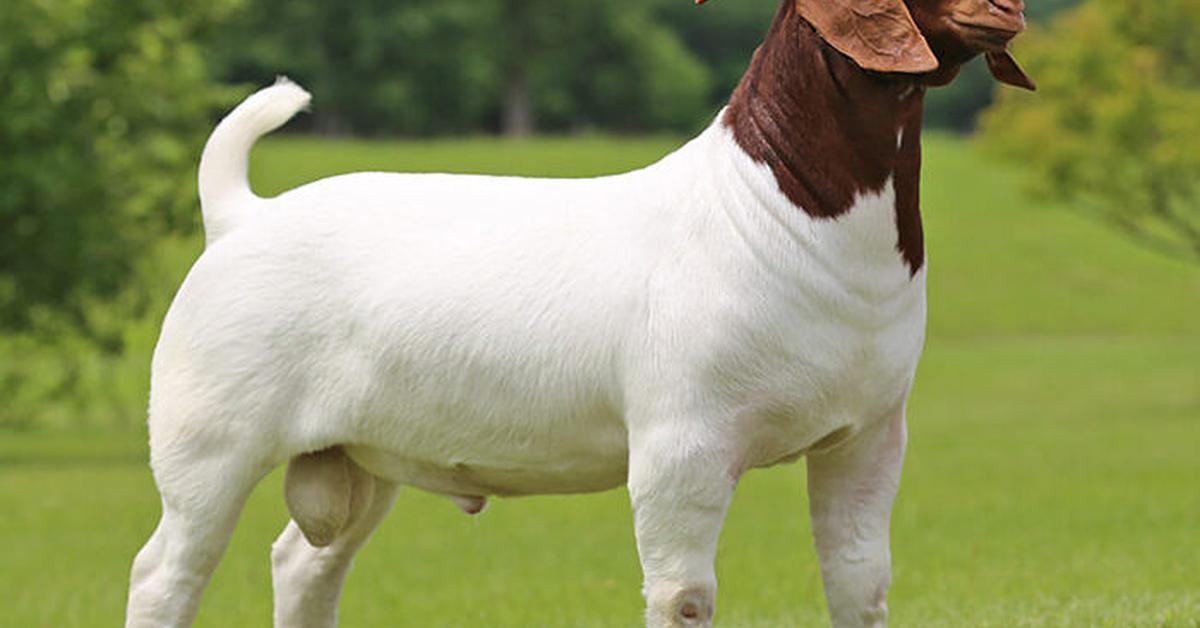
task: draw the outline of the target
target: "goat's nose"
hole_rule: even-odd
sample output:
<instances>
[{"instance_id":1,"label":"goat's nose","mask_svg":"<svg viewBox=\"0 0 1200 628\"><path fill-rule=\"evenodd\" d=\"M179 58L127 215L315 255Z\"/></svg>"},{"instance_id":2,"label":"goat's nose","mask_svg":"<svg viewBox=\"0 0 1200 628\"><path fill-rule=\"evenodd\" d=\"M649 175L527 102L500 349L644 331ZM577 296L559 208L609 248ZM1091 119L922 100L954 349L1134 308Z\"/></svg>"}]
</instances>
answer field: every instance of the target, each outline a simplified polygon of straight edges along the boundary
<instances>
[{"instance_id":1,"label":"goat's nose","mask_svg":"<svg viewBox=\"0 0 1200 628\"><path fill-rule=\"evenodd\" d=\"M1025 4L1023 0L988 0L992 5L1004 12L1012 14L1019 14L1023 12L1025 8Z\"/></svg>"}]
</instances>

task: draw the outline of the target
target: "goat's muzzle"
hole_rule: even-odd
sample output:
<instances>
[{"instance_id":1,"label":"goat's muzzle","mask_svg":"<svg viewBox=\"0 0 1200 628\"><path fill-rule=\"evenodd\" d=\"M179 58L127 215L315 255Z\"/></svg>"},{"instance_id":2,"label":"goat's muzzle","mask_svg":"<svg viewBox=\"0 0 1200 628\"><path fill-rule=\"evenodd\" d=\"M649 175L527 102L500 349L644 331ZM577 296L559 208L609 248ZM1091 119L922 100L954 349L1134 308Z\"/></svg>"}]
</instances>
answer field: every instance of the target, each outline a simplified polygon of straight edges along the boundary
<instances>
[{"instance_id":1,"label":"goat's muzzle","mask_svg":"<svg viewBox=\"0 0 1200 628\"><path fill-rule=\"evenodd\" d=\"M981 52L997 52L1005 50L1013 38L1025 30L1024 0L966 0L957 4L950 17L950 23L961 39Z\"/></svg>"}]
</instances>

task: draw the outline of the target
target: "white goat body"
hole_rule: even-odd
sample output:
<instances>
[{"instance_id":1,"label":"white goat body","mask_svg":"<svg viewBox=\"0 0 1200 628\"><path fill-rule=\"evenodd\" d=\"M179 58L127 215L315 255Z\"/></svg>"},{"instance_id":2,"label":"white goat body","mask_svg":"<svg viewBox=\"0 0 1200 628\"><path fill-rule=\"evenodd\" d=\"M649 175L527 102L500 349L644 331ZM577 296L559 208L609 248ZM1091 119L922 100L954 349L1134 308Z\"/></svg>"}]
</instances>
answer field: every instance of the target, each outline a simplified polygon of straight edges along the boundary
<instances>
[{"instance_id":1,"label":"white goat body","mask_svg":"<svg viewBox=\"0 0 1200 628\"><path fill-rule=\"evenodd\" d=\"M156 439L205 426L261 435L272 448L292 454L344 444L354 460L377 475L448 495L508 495L602 490L625 482L629 442L674 424L698 442L714 438L736 453L730 475L802 452L832 431L856 430L896 409L907 392L923 335L923 290L896 258L892 198L866 197L845 221L813 221L779 197L771 174L747 159L717 123L702 136L652 167L624 175L583 180L370 173L333 177L266 200L227 192L245 184L244 172L225 181L206 176L205 198L237 198L218 209L221 226L184 284L166 322L155 358L152 424ZM302 104L298 87L285 83L260 92L255 100ZM237 125L249 112L238 109L225 129L253 136L266 129ZM224 145L219 130L211 145Z\"/></svg>"},{"instance_id":2,"label":"white goat body","mask_svg":"<svg viewBox=\"0 0 1200 628\"><path fill-rule=\"evenodd\" d=\"M210 506L244 493L267 470L298 455L339 447L352 462L334 463L339 478L364 472L387 486L411 485L456 498L466 509L488 496L604 490L627 481L634 504L652 624L706 623L712 615L711 549L736 479L749 468L777 463L850 441L902 443L902 411L921 348L924 322L924 267L912 275L896 251L895 203L890 183L878 194L865 194L838 220L812 219L781 194L770 169L749 159L719 122L658 164L625 175L581 180L369 173L333 177L266 200L253 196L246 182L246 155L255 138L279 125L309 101L305 91L284 81L243 102L214 132L201 164L201 193L209 242L171 306L154 359L150 425L153 466L164 500ZM336 617L336 610L309 608L313 590L340 590L341 582L301 583L303 540L291 529L276 545L276 617L279 624L307 623L302 617ZM144 601L169 584L135 567L129 623L181 616L180 608ZM353 498L347 480L330 483L322 498L337 501L332 527L308 540L327 545L372 496ZM155 536L171 537L187 526L196 545L223 547L225 527L174 522L169 506ZM290 504L302 525L309 507L321 521L326 504ZM899 467L873 474L871 481L894 486ZM850 591L846 603L861 606L865 593ZM153 538L142 554L158 552ZM862 455L879 456L874 443Z\"/></svg>"}]
</instances>

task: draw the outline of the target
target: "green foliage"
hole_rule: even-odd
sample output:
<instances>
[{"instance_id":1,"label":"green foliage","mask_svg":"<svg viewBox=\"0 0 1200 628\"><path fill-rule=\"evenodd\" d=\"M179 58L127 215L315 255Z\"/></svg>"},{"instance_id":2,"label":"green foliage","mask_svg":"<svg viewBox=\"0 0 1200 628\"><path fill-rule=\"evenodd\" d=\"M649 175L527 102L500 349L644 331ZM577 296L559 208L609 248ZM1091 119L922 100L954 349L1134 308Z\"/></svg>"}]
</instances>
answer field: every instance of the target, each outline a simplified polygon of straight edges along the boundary
<instances>
[{"instance_id":1,"label":"green foliage","mask_svg":"<svg viewBox=\"0 0 1200 628\"><path fill-rule=\"evenodd\" d=\"M725 103L780 4L779 0L720 1L698 8L690 0L611 0L602 3L579 0L415 0L397 3L370 0L324 3L255 0L224 35L223 43L215 48L231 79L260 85L282 71L312 88L317 98L314 123L319 131L365 135L459 133L482 130L499 131L507 125L513 98L526 104L539 130L555 132L594 128L617 131L690 130L704 123ZM933 92L926 115L931 127L972 130L977 113L993 101L994 84L982 63L975 63L952 85ZM1041 19L1079 0L1046 0L1028 5L1031 20Z\"/></svg>"},{"instance_id":2,"label":"green foliage","mask_svg":"<svg viewBox=\"0 0 1200 628\"><path fill-rule=\"evenodd\" d=\"M269 83L276 74L287 74L315 94L313 119L318 131L387 134L418 128L426 134L460 131L480 122L487 112L489 96L497 90L495 65L482 34L487 29L486 16L470 3L434 0L326 2L273 0L253 0L230 19L216 36L210 50L226 78L258 86Z\"/></svg>"},{"instance_id":3,"label":"green foliage","mask_svg":"<svg viewBox=\"0 0 1200 628\"><path fill-rule=\"evenodd\" d=\"M1094 0L1056 21L1052 27L1028 38L1020 50L1030 72L1038 80L1042 91L1034 95L1007 93L986 119L986 141L995 151L1029 163L1037 190L1052 197L1070 200L1139 241L1171 254L1200 261L1200 82L1200 4L1192 0L1166 0L1150 3L1127 3L1116 0Z\"/></svg>"},{"instance_id":4,"label":"green foliage","mask_svg":"<svg viewBox=\"0 0 1200 628\"><path fill-rule=\"evenodd\" d=\"M229 0L182 12L152 0L7 0L0 5L0 273L0 330L28 329L44 308L67 314L76 325L88 324L82 310L95 298L111 296L123 289L140 250L168 231L185 231L196 224L194 166L211 110L223 92L210 88L195 38L228 8Z\"/></svg>"},{"instance_id":5,"label":"green foliage","mask_svg":"<svg viewBox=\"0 0 1200 628\"><path fill-rule=\"evenodd\" d=\"M747 68L754 49L763 39L780 4L779 0L717 0L698 8L690 0L648 0L654 8L659 21L678 32L685 45L711 70L712 78L708 98L709 106L714 110L724 104Z\"/></svg>"},{"instance_id":6,"label":"green foliage","mask_svg":"<svg viewBox=\"0 0 1200 628\"><path fill-rule=\"evenodd\" d=\"M42 428L128 428L145 422L151 356L166 309L186 271L202 249L202 237L198 234L188 237L166 237L145 248L131 270L129 284L115 295L80 297L76 311L69 315L50 308L35 308L29 330L0 334L0 396L6 401L0 408L0 428L17 429Z\"/></svg>"},{"instance_id":7,"label":"green foliage","mask_svg":"<svg viewBox=\"0 0 1200 628\"><path fill-rule=\"evenodd\" d=\"M707 108L708 72L672 31L653 19L649 9L639 0L599 2L543 0L412 0L404 2L357 0L334 3L257 0L234 19L214 47L229 78L259 84L282 72L306 85L315 93L314 120L318 131L366 134L413 134L462 133L481 129L498 130L512 90L525 90L539 129L554 131L599 127L615 130L682 129L691 127Z\"/></svg>"},{"instance_id":8,"label":"green foliage","mask_svg":"<svg viewBox=\"0 0 1200 628\"><path fill-rule=\"evenodd\" d=\"M621 2L589 3L583 6L604 10L578 23L579 30L591 31L590 40L576 49L564 45L561 54L566 56L566 63L558 62L546 65L535 83L535 101L538 93L558 93L555 109L542 108L542 116L550 128L606 128L619 131L688 130L707 113L706 97L710 78L708 71L680 41L674 32L652 19L649 13L633 0L624 8Z\"/></svg>"},{"instance_id":9,"label":"green foliage","mask_svg":"<svg viewBox=\"0 0 1200 628\"><path fill-rule=\"evenodd\" d=\"M199 40L231 7L234 0L203 3L183 12L155 0L7 0L0 4L0 399L0 426L131 425L143 420L149 356L165 306L196 249L196 236L186 243L168 234L194 232L199 220L194 179L199 149L216 106L229 104L231 93L210 85Z\"/></svg>"}]
</instances>

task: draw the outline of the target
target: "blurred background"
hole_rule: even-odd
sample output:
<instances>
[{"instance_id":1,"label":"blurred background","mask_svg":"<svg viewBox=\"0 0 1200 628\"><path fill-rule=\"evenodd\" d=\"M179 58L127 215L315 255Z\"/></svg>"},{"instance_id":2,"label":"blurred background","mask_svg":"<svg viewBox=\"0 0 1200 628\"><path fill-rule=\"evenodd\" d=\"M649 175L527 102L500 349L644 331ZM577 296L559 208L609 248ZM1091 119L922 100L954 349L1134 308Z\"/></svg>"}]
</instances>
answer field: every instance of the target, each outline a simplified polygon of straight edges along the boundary
<instances>
[{"instance_id":1,"label":"blurred background","mask_svg":"<svg viewBox=\"0 0 1200 628\"><path fill-rule=\"evenodd\" d=\"M777 0L718 0L697 8L688 0L207 0L5 0L0 6L0 534L15 541L0 573L16 626L110 625L120 620L127 564L154 524L158 504L145 465L144 423L151 354L162 316L187 269L204 247L194 180L200 147L219 116L251 91L285 74L315 93L313 110L255 148L251 177L259 194L273 194L317 178L356 169L592 177L649 164L704 127L724 103L779 6ZM1200 491L1200 116L1200 0L1027 0L1031 31L1018 39L1014 52L1041 89L1036 95L998 89L980 62L928 97L924 207L931 268L929 341L911 411L913 451L896 516L897 585L892 602L901 625L1200 625ZM479 525L414 495L422 520L390 523L375 544L395 545L362 562L349 591L347 625L580 625L630 625L638 621L637 569L623 496L608 494L569 501L548 498L496 505ZM722 616L729 625L806 625L825 621L802 505L802 474L749 479L722 544ZM274 484L250 507L199 623L264 624L270 612L265 546L286 518ZM476 579L465 583L446 556L464 549L481 565ZM566 538L582 528L594 536L584 548ZM564 561L589 573L562 579Z\"/></svg>"}]
</instances>

